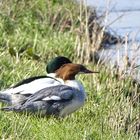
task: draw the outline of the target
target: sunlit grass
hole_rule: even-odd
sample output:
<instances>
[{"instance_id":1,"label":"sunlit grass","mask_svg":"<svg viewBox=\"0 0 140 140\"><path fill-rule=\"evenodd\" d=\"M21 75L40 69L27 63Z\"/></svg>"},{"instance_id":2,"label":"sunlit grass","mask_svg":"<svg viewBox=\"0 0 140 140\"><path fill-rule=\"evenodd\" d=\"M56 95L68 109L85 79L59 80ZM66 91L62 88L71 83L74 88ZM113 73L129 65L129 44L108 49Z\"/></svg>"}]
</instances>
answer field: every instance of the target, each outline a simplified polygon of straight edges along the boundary
<instances>
[{"instance_id":1,"label":"sunlit grass","mask_svg":"<svg viewBox=\"0 0 140 140\"><path fill-rule=\"evenodd\" d=\"M137 135L136 124L139 124L139 110L140 106L139 103L135 98L140 96L139 93L139 86L132 84L132 79L120 79L117 77L115 72L110 72L110 70L104 66L93 66L93 64L89 64L88 67L101 72L97 74L77 77L83 84L87 93L87 99L85 105L81 109L67 117L62 119L57 119L52 117L48 118L23 114L18 114L11 112L0 112L0 139L25 140L45 140L43 139L52 140L94 140L134 140L138 139ZM28 1L20 0L22 1L4 0L0 6L0 17L1 21L0 26L0 86L1 89L7 88L11 85L16 83L22 79L35 75L45 75L46 73L45 68L48 61L56 56L61 55L67 56L76 63L80 61L76 57L76 52L74 49L76 38L75 29L78 23L76 19L78 19L77 14L79 11L79 7L75 10L76 5L72 6L72 4L62 0L62 1L55 0L51 1L40 0L34 1L30 0ZM72 21L72 26L68 29L64 29L64 21L70 18ZM85 43L81 41L80 43Z\"/></svg>"},{"instance_id":2,"label":"sunlit grass","mask_svg":"<svg viewBox=\"0 0 140 140\"><path fill-rule=\"evenodd\" d=\"M128 139L132 140L137 138L137 135L133 135L136 131L130 128L129 132L125 131L126 127L132 124L137 121L136 119L139 115L139 110L138 112L139 107L138 103L134 108L132 102L129 96L125 96L128 91L133 92L130 80L126 81L124 80L120 81L116 78L112 78L113 74L109 76L108 71L101 67L92 67L92 69L101 69L99 74L93 75L81 76L77 77L83 84L86 90L88 96L85 105L81 109L67 117L63 119L57 119L52 117L48 118L45 117L43 118L36 116L28 116L25 114L18 114L11 112L0 112L0 121L1 125L0 128L1 138L22 139L69 139L80 139L78 140L85 139L118 139ZM30 60L31 61L20 61L20 66L17 65L12 72L5 70L5 78L8 77L7 82L4 82L4 87L6 87L6 84L11 85L9 84L15 83L21 79L29 76L30 75L39 75L40 73L45 74L44 65L39 64L39 62L35 62ZM15 76L19 75L19 77ZM14 64L11 65L14 66Z\"/></svg>"}]
</instances>

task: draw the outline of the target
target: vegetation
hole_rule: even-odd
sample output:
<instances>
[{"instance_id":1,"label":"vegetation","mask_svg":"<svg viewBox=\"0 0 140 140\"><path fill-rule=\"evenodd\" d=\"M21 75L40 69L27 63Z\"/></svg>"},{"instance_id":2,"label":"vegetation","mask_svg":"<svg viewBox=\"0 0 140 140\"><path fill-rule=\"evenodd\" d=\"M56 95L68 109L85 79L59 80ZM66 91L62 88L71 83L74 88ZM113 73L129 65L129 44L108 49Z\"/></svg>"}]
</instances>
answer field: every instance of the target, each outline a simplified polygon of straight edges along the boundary
<instances>
[{"instance_id":1,"label":"vegetation","mask_svg":"<svg viewBox=\"0 0 140 140\"><path fill-rule=\"evenodd\" d=\"M93 46L93 43L90 42L88 37L87 22L88 13L86 13L86 7L82 6L78 6L75 2L64 0L35 0L37 1L29 0L1 0L0 5L0 21L1 19L0 28L0 85L1 89L6 88L24 78L34 75L40 75L45 74L45 65L50 59L58 55L63 55L68 57L77 63L83 61L84 53L83 49L85 44L88 46ZM67 117L62 119L58 119L51 117L50 118L35 116L30 116L26 114L18 114L11 112L4 112L0 111L0 139L25 140L31 139L36 140L41 140L45 139L52 140L96 140L137 140L140 129L139 110L140 107L139 102L139 94L140 87L129 78L121 78L118 76L116 71L109 72L108 68L102 65L93 66L90 62L87 66L100 71L100 73L92 76L79 76L78 78L83 84L86 89L88 97L86 102L83 108ZM101 31L96 45L95 43L94 46L99 45L103 36ZM90 56L89 51L93 50L94 48L88 48L87 46L86 59ZM78 31L82 29L82 33ZM77 53L83 55L77 55Z\"/></svg>"}]
</instances>

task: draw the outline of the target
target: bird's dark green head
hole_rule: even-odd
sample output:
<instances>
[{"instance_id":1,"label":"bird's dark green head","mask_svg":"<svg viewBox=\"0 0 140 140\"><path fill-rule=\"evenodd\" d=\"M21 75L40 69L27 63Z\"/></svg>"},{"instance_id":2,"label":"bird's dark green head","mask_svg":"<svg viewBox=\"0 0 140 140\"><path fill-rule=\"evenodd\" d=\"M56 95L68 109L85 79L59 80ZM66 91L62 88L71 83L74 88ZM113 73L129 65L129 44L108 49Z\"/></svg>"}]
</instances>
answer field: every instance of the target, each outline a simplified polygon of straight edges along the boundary
<instances>
[{"instance_id":1,"label":"bird's dark green head","mask_svg":"<svg viewBox=\"0 0 140 140\"><path fill-rule=\"evenodd\" d=\"M55 73L55 71L61 67L63 65L68 63L72 63L69 59L63 56L59 56L57 57L56 57L49 62L46 68L47 73Z\"/></svg>"}]
</instances>

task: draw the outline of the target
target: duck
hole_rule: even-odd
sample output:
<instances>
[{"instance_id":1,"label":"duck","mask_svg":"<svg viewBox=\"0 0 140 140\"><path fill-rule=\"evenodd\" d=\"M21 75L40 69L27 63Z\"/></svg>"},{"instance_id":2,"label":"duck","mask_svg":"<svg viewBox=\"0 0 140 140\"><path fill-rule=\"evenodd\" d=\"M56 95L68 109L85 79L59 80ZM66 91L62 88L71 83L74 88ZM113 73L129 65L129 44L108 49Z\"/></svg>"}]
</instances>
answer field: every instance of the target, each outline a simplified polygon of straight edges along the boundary
<instances>
[{"instance_id":1,"label":"duck","mask_svg":"<svg viewBox=\"0 0 140 140\"><path fill-rule=\"evenodd\" d=\"M7 89L0 91L0 102L2 102L6 103L10 105L15 105L24 102L26 99L28 97L40 90L46 87L54 86L60 84L61 84L62 81L57 80L55 77L55 71L61 67L63 65L67 63L71 63L71 59L70 61L67 57L61 56L57 56L49 62L46 68L46 70L48 74L46 75L30 77L19 82L13 86Z\"/></svg>"},{"instance_id":2,"label":"duck","mask_svg":"<svg viewBox=\"0 0 140 140\"><path fill-rule=\"evenodd\" d=\"M42 116L49 116L53 115L55 117L64 117L76 111L84 105L86 97L86 94L83 86L79 81L75 79L75 76L78 74L86 74L99 73L88 69L84 66L80 64L68 63L69 64L65 64L59 68L56 72L56 76L57 80L63 81L63 84L58 85L51 87L47 87L43 89L42 89L29 97L28 98L23 104L21 104L14 106L10 106L1 108L1 110L5 111L24 112L36 114L38 114Z\"/></svg>"}]
</instances>

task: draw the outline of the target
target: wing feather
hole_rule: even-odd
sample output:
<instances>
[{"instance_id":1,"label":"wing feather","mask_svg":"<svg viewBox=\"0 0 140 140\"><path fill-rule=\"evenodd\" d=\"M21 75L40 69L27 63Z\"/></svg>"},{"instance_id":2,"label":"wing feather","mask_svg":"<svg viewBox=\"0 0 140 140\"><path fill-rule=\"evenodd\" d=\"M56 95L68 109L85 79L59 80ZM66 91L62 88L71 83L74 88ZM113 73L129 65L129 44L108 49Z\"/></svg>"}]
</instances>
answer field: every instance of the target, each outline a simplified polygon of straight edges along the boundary
<instances>
[{"instance_id":1,"label":"wing feather","mask_svg":"<svg viewBox=\"0 0 140 140\"><path fill-rule=\"evenodd\" d=\"M57 99L62 100L67 100L72 98L73 94L73 88L70 87L65 85L57 85L59 86L48 87L41 90L30 96L26 102L32 102L40 100L45 100L45 99L49 100L47 99L54 100L59 100Z\"/></svg>"},{"instance_id":2,"label":"wing feather","mask_svg":"<svg viewBox=\"0 0 140 140\"><path fill-rule=\"evenodd\" d=\"M73 98L75 90L72 88L68 86L64 85L61 85L57 86L46 88L43 89L30 96L26 102L21 105L21 104L15 106L11 106L2 108L2 110L11 111L19 111L17 112L27 111L35 113L35 112L42 111L44 115L45 114L52 115L50 114L59 115L60 110L62 110L62 109L65 105L70 103Z\"/></svg>"}]
</instances>

